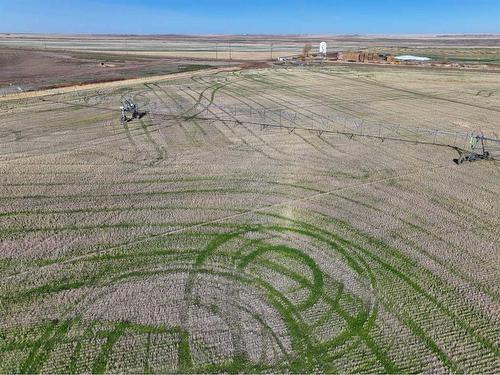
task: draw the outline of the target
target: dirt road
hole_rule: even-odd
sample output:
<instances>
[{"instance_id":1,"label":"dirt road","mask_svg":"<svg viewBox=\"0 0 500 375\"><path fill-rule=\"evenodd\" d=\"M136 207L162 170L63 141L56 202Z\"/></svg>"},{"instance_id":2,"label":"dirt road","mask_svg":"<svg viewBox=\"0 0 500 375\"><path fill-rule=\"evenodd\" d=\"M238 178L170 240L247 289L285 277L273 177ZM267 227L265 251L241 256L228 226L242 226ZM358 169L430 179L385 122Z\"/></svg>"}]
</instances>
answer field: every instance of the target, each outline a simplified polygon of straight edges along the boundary
<instances>
[{"instance_id":1,"label":"dirt road","mask_svg":"<svg viewBox=\"0 0 500 375\"><path fill-rule=\"evenodd\" d=\"M220 72L237 71L242 69L238 66L232 66L230 67L225 67L201 70L194 72L186 72L140 78L128 79L116 81L95 83L83 84L74 85L56 88L24 92L4 95L0 97L0 102L13 100L33 98L59 94L63 94L83 90L88 90L112 88L134 85L146 83L194 77L200 75L204 75L208 73Z\"/></svg>"}]
</instances>

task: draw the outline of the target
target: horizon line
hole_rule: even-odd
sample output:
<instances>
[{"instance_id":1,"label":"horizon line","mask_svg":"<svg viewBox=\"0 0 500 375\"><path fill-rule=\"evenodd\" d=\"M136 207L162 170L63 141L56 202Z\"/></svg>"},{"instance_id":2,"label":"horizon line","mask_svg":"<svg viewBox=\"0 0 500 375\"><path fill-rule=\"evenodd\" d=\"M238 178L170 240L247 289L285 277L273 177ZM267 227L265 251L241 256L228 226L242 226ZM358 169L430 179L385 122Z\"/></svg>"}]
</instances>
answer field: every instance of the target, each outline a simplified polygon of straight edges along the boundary
<instances>
[{"instance_id":1,"label":"horizon line","mask_svg":"<svg viewBox=\"0 0 500 375\"><path fill-rule=\"evenodd\" d=\"M394 36L417 37L425 36L430 37L481 37L496 36L500 37L500 33L413 33L383 33L377 34L365 33L340 33L336 34L322 33L285 33L281 34L273 33L209 33L205 34L195 33L191 34L187 33L93 33L79 32L75 33L59 32L14 32L0 31L0 35L24 35L55 36L59 35L64 36L164 36L195 37L206 36L204 37L229 36L304 36L347 37L387 37Z\"/></svg>"}]
</instances>

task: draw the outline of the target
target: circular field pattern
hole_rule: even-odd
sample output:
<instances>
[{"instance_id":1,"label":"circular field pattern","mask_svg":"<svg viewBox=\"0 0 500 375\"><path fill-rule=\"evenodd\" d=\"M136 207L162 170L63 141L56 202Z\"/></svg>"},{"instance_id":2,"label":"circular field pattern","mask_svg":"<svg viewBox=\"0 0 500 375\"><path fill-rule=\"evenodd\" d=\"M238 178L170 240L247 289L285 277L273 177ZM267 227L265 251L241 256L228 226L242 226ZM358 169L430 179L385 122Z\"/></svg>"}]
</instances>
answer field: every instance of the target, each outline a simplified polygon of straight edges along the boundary
<instances>
[{"instance_id":1,"label":"circular field pattern","mask_svg":"<svg viewBox=\"0 0 500 375\"><path fill-rule=\"evenodd\" d=\"M203 251L159 251L148 256L148 264L158 264L159 270L125 272L116 265L107 267L106 277L95 276L92 289L80 296L80 300L66 314L68 319L51 321L48 327L40 327L51 340L32 345L34 354L27 359L22 370L35 373L45 367L50 348L69 345L75 349L73 360L97 332L104 338L97 346L94 358L88 363L67 364L68 368L52 368L51 371L68 371L75 367L88 366L95 372L110 370L108 363L119 352L122 345L134 345L134 350L150 356L142 359L154 371L161 371L151 353L151 342L162 342L162 349L171 353L171 370L202 372L239 370L250 372L278 368L282 371L330 371L334 359L352 350L365 340L377 316L377 309L366 300L371 288L365 265L348 255L348 248L321 230L312 227L264 225L229 225L219 229L225 232L213 236ZM337 251L338 262L345 261L339 279L324 271L307 252L294 248L298 244L306 244L317 257L328 257L330 251ZM51 289L62 290L85 289L85 285L52 284ZM127 257L111 256L103 263L121 258L133 261L135 254L129 253ZM346 290L344 278L351 280L355 290ZM145 346L141 352L137 346L139 341ZM138 257L138 265L144 262ZM114 366L120 365L113 359Z\"/></svg>"}]
</instances>

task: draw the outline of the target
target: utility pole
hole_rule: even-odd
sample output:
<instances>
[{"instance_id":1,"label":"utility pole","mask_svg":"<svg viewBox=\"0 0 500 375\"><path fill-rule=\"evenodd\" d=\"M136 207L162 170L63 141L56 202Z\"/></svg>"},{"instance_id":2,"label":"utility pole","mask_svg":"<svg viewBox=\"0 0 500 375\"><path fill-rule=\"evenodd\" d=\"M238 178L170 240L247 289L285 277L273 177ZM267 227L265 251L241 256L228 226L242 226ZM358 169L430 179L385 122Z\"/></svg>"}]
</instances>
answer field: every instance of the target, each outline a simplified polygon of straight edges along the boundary
<instances>
[{"instance_id":1,"label":"utility pole","mask_svg":"<svg viewBox=\"0 0 500 375\"><path fill-rule=\"evenodd\" d=\"M229 59L232 60L232 49L231 44L232 43L228 42L229 46Z\"/></svg>"},{"instance_id":2,"label":"utility pole","mask_svg":"<svg viewBox=\"0 0 500 375\"><path fill-rule=\"evenodd\" d=\"M218 60L218 42L216 42L216 60Z\"/></svg>"},{"instance_id":3,"label":"utility pole","mask_svg":"<svg viewBox=\"0 0 500 375\"><path fill-rule=\"evenodd\" d=\"M270 48L271 61L272 59L273 61L273 43L271 43Z\"/></svg>"}]
</instances>

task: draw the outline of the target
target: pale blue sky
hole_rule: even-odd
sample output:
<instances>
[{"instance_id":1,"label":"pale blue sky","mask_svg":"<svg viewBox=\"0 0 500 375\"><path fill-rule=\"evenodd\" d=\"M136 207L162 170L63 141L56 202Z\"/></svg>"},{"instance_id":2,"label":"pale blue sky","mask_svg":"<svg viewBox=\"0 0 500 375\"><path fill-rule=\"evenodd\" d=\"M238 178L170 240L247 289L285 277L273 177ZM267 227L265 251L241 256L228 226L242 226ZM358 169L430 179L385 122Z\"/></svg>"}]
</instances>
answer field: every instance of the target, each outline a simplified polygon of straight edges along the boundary
<instances>
[{"instance_id":1,"label":"pale blue sky","mask_svg":"<svg viewBox=\"0 0 500 375\"><path fill-rule=\"evenodd\" d=\"M0 32L102 33L167 34L246 34L270 33L281 34L310 34L315 33L338 34L353 33L368 34L465 33L500 33L500 0L317 0L287 0L249 0L245 1L227 0L100 0L0 0Z\"/></svg>"}]
</instances>

